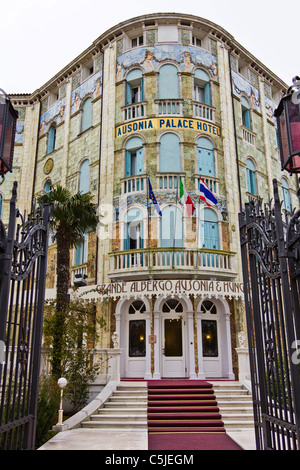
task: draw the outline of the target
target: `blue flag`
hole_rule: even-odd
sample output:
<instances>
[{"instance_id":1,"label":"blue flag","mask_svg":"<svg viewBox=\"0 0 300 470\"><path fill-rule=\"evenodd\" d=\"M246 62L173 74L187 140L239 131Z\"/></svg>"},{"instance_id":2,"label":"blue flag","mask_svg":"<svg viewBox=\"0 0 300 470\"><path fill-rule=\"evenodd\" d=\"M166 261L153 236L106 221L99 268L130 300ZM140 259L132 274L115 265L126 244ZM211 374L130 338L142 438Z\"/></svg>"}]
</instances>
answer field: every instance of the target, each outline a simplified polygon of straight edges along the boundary
<instances>
[{"instance_id":1,"label":"blue flag","mask_svg":"<svg viewBox=\"0 0 300 470\"><path fill-rule=\"evenodd\" d=\"M160 209L159 204L158 204L152 188L151 183L149 178L148 176L149 193L149 199L153 202L155 209L158 214L158 215L162 216L162 213Z\"/></svg>"}]
</instances>

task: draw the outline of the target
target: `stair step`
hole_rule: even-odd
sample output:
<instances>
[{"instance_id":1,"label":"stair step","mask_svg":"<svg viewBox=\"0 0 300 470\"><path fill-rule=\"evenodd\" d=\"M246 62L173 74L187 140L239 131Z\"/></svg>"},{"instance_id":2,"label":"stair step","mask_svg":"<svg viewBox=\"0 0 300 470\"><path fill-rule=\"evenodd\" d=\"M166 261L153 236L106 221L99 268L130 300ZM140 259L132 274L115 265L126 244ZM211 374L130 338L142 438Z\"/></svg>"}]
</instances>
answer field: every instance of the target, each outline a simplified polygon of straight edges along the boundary
<instances>
[{"instance_id":1,"label":"stair step","mask_svg":"<svg viewBox=\"0 0 300 470\"><path fill-rule=\"evenodd\" d=\"M222 427L223 425L223 421L217 419L213 420L209 420L205 419L202 420L198 419L185 419L179 420L161 419L156 419L148 422L148 424L149 428L153 426L165 426L171 427L175 425L175 427L196 427L209 426L214 425L214 427L218 426Z\"/></svg>"},{"instance_id":2,"label":"stair step","mask_svg":"<svg viewBox=\"0 0 300 470\"><path fill-rule=\"evenodd\" d=\"M147 426L147 420L145 419L142 421L131 420L133 419L129 420L122 420L115 422L117 421L103 420L98 420L86 421L82 422L83 427L94 427L92 428L99 427L99 428L106 427L116 427L120 428L133 427L140 427Z\"/></svg>"},{"instance_id":3,"label":"stair step","mask_svg":"<svg viewBox=\"0 0 300 470\"><path fill-rule=\"evenodd\" d=\"M172 406L217 406L217 401L213 400L194 400L193 399L192 404L190 400L172 400L171 402L168 400L150 400L148 401L148 405L149 407L156 406L170 406L170 403L172 403L171 407Z\"/></svg>"},{"instance_id":4,"label":"stair step","mask_svg":"<svg viewBox=\"0 0 300 470\"><path fill-rule=\"evenodd\" d=\"M159 427L152 427L148 430L150 434L155 433L161 433L165 432L168 433L172 432L172 433L176 432L181 433L187 432L200 433L214 432L219 433L224 433L226 432L224 428L220 427L214 427L210 426L206 427L205 426L201 427L172 427L163 426Z\"/></svg>"},{"instance_id":5,"label":"stair step","mask_svg":"<svg viewBox=\"0 0 300 470\"><path fill-rule=\"evenodd\" d=\"M179 412L214 412L218 413L220 409L216 406L190 406L186 405L188 406L154 406L150 408L151 412L158 413Z\"/></svg>"},{"instance_id":6,"label":"stair step","mask_svg":"<svg viewBox=\"0 0 300 470\"><path fill-rule=\"evenodd\" d=\"M213 394L209 395L190 394L184 393L186 394L181 394L175 393L177 394L168 395L167 397L169 401L172 400L212 400L216 398ZM164 400L165 396L161 394L152 394L154 395L149 395L149 400Z\"/></svg>"},{"instance_id":7,"label":"stair step","mask_svg":"<svg viewBox=\"0 0 300 470\"><path fill-rule=\"evenodd\" d=\"M154 413L151 411L148 415L148 420L151 421L158 419L175 420L196 420L200 419L201 420L206 419L221 420L221 415L218 413L188 413L184 412L180 413L176 412L170 413Z\"/></svg>"},{"instance_id":8,"label":"stair step","mask_svg":"<svg viewBox=\"0 0 300 470\"><path fill-rule=\"evenodd\" d=\"M147 418L146 412L142 415L129 414L125 415L116 414L110 413L112 414L102 416L102 414L95 414L90 416L91 421L97 421L101 420L106 421L108 418L113 421L119 420L130 421L145 421Z\"/></svg>"},{"instance_id":9,"label":"stair step","mask_svg":"<svg viewBox=\"0 0 300 470\"><path fill-rule=\"evenodd\" d=\"M163 389L157 388L149 388L148 390L148 394L157 394L155 393L164 394L185 393L192 394L196 394L194 393L201 394L212 394L214 393L213 389L192 388L180 388L177 387L173 389L161 388Z\"/></svg>"}]
</instances>

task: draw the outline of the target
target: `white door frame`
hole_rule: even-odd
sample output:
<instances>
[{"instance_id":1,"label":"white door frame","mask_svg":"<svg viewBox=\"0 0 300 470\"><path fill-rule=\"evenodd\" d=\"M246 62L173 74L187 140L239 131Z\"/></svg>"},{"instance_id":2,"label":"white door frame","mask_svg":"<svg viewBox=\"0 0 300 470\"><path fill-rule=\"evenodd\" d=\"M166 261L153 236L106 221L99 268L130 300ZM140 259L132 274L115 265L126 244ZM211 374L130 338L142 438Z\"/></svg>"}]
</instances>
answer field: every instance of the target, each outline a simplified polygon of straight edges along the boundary
<instances>
[{"instance_id":1,"label":"white door frame","mask_svg":"<svg viewBox=\"0 0 300 470\"><path fill-rule=\"evenodd\" d=\"M229 309L229 305L225 299L217 298L213 298L206 299L201 299L198 304L196 313L197 323L198 353L198 378L203 379L209 378L205 373L203 353L202 350L202 327L201 322L205 317L206 314L201 313L201 305L204 300L208 300L214 303L217 309L217 313L215 316L215 320L217 320L218 330L219 362L219 369L220 371L218 377L227 378L231 380L236 379L233 373L232 362L231 331L230 326L230 317L231 313ZM213 319L214 315L210 315L207 319Z\"/></svg>"},{"instance_id":2,"label":"white door frame","mask_svg":"<svg viewBox=\"0 0 300 470\"><path fill-rule=\"evenodd\" d=\"M195 371L195 360L194 337L194 332L193 319L194 313L193 306L190 300L187 296L183 295L180 297L174 297L182 303L183 307L183 311L182 315L186 325L183 324L183 334L185 342L184 350L185 356L185 364L186 372L185 376L191 379L197 378ZM161 296L156 299L153 311L154 325L154 334L156 338L156 341L154 345L154 366L153 379L160 379L163 375L163 367L162 346L163 342L162 335L163 337L162 320L167 313L162 313L162 307L164 302L172 297Z\"/></svg>"},{"instance_id":3,"label":"white door frame","mask_svg":"<svg viewBox=\"0 0 300 470\"><path fill-rule=\"evenodd\" d=\"M149 338L151 331L151 326L150 321L151 315L149 302L147 298L139 297L141 298L120 299L117 305L115 313L116 321L116 331L119 335L120 347L122 350L120 362L120 376L130 378L137 377L147 379L152 379L151 368L151 346L149 343ZM135 374L134 360L129 358L128 352L129 322L132 316L128 313L129 307L134 300L140 300L145 303L146 311L142 314L138 314L136 319L146 319L145 338L146 353L145 357L137 358L137 370ZM129 368L129 362L132 363Z\"/></svg>"}]
</instances>

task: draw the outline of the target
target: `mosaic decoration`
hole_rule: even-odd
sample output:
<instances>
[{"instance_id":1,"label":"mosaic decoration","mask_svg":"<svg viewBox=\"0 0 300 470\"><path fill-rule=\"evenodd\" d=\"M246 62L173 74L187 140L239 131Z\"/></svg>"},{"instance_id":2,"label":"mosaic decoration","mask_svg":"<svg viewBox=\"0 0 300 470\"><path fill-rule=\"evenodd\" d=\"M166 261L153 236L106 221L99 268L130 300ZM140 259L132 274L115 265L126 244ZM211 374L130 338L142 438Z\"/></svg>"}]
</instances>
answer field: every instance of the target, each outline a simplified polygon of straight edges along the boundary
<instances>
[{"instance_id":1,"label":"mosaic decoration","mask_svg":"<svg viewBox=\"0 0 300 470\"><path fill-rule=\"evenodd\" d=\"M86 80L79 86L73 90L71 100L71 115L78 111L80 108L81 103L85 98L88 95L92 96L94 99L101 95L102 83L102 70L101 70Z\"/></svg>"},{"instance_id":2,"label":"mosaic decoration","mask_svg":"<svg viewBox=\"0 0 300 470\"><path fill-rule=\"evenodd\" d=\"M259 112L261 112L260 96L258 89L256 88L244 78L239 74L238 74L233 70L232 69L233 87L233 91L236 96L241 97L242 93L246 94L252 104L254 109L255 109Z\"/></svg>"},{"instance_id":3,"label":"mosaic decoration","mask_svg":"<svg viewBox=\"0 0 300 470\"><path fill-rule=\"evenodd\" d=\"M276 123L276 119L274 115L274 112L277 107L276 103L272 100L266 96L265 97L265 103L267 118L270 120L274 123Z\"/></svg>"},{"instance_id":4,"label":"mosaic decoration","mask_svg":"<svg viewBox=\"0 0 300 470\"><path fill-rule=\"evenodd\" d=\"M24 130L24 121L22 120L17 120L16 125L15 143L16 144L23 144Z\"/></svg>"},{"instance_id":5,"label":"mosaic decoration","mask_svg":"<svg viewBox=\"0 0 300 470\"><path fill-rule=\"evenodd\" d=\"M146 48L139 48L128 51L118 57L117 60L116 77L117 81L124 79L127 70L134 66L142 66L146 72L156 71L159 65L165 62L170 61L175 62L180 68L182 72L193 72L194 68L198 66L203 66L208 70L215 81L218 81L217 58L209 52L203 49L197 48L193 46L173 45L159 45L155 46L150 46Z\"/></svg>"},{"instance_id":6,"label":"mosaic decoration","mask_svg":"<svg viewBox=\"0 0 300 470\"><path fill-rule=\"evenodd\" d=\"M64 121L64 117L66 104L66 99L65 97L58 101L40 116L40 124L39 135L40 137L48 132L49 128L49 127L54 121L57 125Z\"/></svg>"}]
</instances>

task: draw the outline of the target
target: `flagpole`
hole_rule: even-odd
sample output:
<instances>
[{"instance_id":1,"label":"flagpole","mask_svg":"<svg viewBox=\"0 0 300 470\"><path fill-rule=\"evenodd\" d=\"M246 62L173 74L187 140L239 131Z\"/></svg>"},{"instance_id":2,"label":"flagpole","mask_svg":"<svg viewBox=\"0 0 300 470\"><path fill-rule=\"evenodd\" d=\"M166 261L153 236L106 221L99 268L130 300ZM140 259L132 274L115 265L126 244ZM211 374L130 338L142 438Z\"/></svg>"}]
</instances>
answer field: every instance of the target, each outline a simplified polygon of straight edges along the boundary
<instances>
[{"instance_id":1,"label":"flagpole","mask_svg":"<svg viewBox=\"0 0 300 470\"><path fill-rule=\"evenodd\" d=\"M149 185L149 176L147 173L147 213L148 231L148 263L149 275L150 273L150 269L151 265L150 260L150 224L149 211L150 213L149 194L150 190Z\"/></svg>"},{"instance_id":2,"label":"flagpole","mask_svg":"<svg viewBox=\"0 0 300 470\"><path fill-rule=\"evenodd\" d=\"M174 267L174 259L175 243L176 225L177 213L178 195L179 178L177 176L177 181L176 198L175 214L174 227L173 243L172 260L172 270Z\"/></svg>"}]
</instances>

